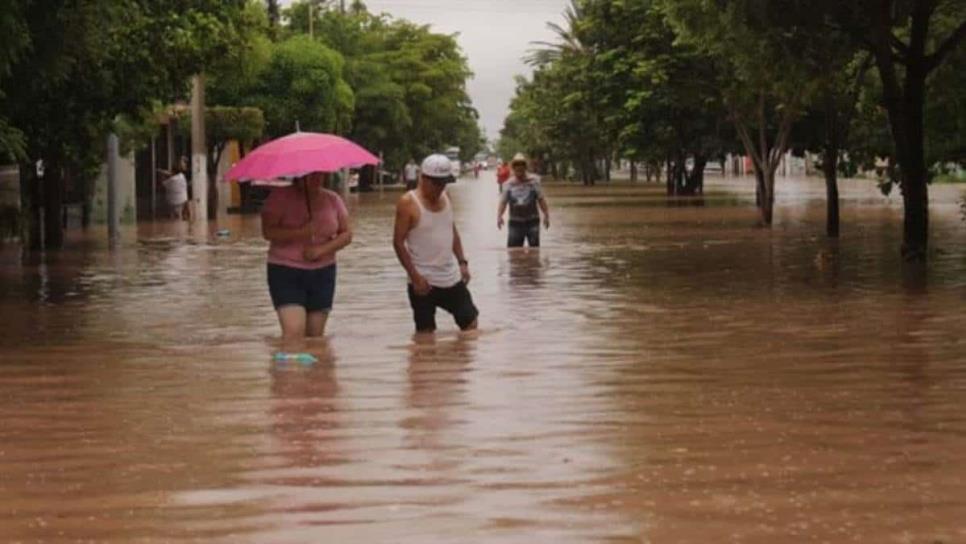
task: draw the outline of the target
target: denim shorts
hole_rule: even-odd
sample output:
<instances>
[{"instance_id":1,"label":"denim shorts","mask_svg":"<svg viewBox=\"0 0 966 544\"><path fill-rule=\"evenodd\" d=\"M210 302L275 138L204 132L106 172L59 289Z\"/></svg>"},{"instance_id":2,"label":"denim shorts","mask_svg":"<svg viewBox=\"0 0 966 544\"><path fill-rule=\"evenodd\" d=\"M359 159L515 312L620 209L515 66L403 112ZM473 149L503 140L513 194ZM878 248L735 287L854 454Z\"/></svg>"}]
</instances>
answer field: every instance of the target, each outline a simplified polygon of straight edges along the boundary
<instances>
[{"instance_id":1,"label":"denim shorts","mask_svg":"<svg viewBox=\"0 0 966 544\"><path fill-rule=\"evenodd\" d=\"M295 305L304 307L307 312L327 312L331 310L333 303L336 280L336 264L322 268L314 269L302 269L269 263L267 267L268 284L273 306L277 309L284 306Z\"/></svg>"},{"instance_id":2,"label":"denim shorts","mask_svg":"<svg viewBox=\"0 0 966 544\"><path fill-rule=\"evenodd\" d=\"M508 225L508 247L523 247L525 240L529 247L540 247L540 219L534 219L532 220L517 221L511 220Z\"/></svg>"}]
</instances>

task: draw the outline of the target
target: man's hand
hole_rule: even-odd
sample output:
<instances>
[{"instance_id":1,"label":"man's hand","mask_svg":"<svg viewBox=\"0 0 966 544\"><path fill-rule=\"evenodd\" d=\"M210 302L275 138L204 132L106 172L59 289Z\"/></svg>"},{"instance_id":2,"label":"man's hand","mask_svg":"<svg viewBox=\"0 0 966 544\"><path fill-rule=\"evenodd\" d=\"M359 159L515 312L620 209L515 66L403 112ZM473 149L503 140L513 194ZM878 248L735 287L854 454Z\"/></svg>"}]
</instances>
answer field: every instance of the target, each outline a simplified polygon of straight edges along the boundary
<instances>
[{"instance_id":1,"label":"man's hand","mask_svg":"<svg viewBox=\"0 0 966 544\"><path fill-rule=\"evenodd\" d=\"M459 268L460 268L461 277L464 284L468 284L471 279L471 275L468 267L468 263L462 263Z\"/></svg>"},{"instance_id":2,"label":"man's hand","mask_svg":"<svg viewBox=\"0 0 966 544\"><path fill-rule=\"evenodd\" d=\"M428 282L423 276L418 273L414 273L411 279L413 287L415 294L421 296L425 296L429 294L432 288Z\"/></svg>"},{"instance_id":3,"label":"man's hand","mask_svg":"<svg viewBox=\"0 0 966 544\"><path fill-rule=\"evenodd\" d=\"M503 215L499 216L497 220L497 224L498 230L501 230L503 225L504 225L504 220L502 216Z\"/></svg>"},{"instance_id":4,"label":"man's hand","mask_svg":"<svg viewBox=\"0 0 966 544\"><path fill-rule=\"evenodd\" d=\"M550 226L550 222L549 215L544 215L543 224L545 228L545 230L548 230Z\"/></svg>"}]
</instances>

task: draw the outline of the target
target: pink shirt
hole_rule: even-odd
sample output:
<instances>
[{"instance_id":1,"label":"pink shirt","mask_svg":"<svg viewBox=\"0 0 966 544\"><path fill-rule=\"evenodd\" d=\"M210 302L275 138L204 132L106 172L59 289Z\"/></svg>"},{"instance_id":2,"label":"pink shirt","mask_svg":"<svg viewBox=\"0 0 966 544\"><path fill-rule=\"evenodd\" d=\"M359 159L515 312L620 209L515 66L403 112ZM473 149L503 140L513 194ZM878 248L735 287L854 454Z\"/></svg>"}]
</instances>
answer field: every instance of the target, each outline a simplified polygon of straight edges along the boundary
<instances>
[{"instance_id":1,"label":"pink shirt","mask_svg":"<svg viewBox=\"0 0 966 544\"><path fill-rule=\"evenodd\" d=\"M286 228L299 228L307 222L309 218L304 191L293 186L273 189L263 205L261 221L282 219L277 225ZM348 212L340 196L333 192L322 189L312 197L312 218L316 245L336 237L340 230L340 224L345 225L348 221ZM271 241L268 253L268 263L303 269L315 269L327 267L336 262L335 253L324 255L317 261L307 261L303 256L303 250L312 243L308 241L280 242Z\"/></svg>"}]
</instances>

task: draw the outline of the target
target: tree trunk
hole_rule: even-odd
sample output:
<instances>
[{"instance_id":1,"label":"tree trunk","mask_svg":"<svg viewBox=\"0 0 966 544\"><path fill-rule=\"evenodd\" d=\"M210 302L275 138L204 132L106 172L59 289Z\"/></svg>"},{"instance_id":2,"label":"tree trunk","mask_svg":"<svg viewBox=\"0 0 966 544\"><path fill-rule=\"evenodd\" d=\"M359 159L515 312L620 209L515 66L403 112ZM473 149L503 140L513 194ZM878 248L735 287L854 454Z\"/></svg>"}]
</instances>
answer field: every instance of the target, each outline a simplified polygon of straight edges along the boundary
<instances>
[{"instance_id":1,"label":"tree trunk","mask_svg":"<svg viewBox=\"0 0 966 544\"><path fill-rule=\"evenodd\" d=\"M674 196L674 170L673 163L670 157L666 161L666 180L667 196Z\"/></svg>"},{"instance_id":2,"label":"tree trunk","mask_svg":"<svg viewBox=\"0 0 966 544\"><path fill-rule=\"evenodd\" d=\"M43 201L44 213L44 249L55 249L62 248L64 243L64 236L62 218L63 196L63 183L61 167L54 161L46 167L43 181L44 189Z\"/></svg>"},{"instance_id":3,"label":"tree trunk","mask_svg":"<svg viewBox=\"0 0 966 544\"><path fill-rule=\"evenodd\" d=\"M85 197L82 204L82 208L81 213L82 213L81 222L82 228L85 229L89 228L91 223L91 202L89 198Z\"/></svg>"},{"instance_id":4,"label":"tree trunk","mask_svg":"<svg viewBox=\"0 0 966 544\"><path fill-rule=\"evenodd\" d=\"M907 260L924 261L927 257L929 224L928 205L928 174L925 162L924 133L925 71L913 63L907 69L905 112L908 151L905 163L900 162L903 182L902 187L905 212L904 221L902 255Z\"/></svg>"},{"instance_id":5,"label":"tree trunk","mask_svg":"<svg viewBox=\"0 0 966 544\"><path fill-rule=\"evenodd\" d=\"M708 160L702 156L695 156L694 161L694 166L690 172L685 172L687 168L682 168L682 174L685 174L682 184L681 194L688 195L700 194L703 190L703 174Z\"/></svg>"},{"instance_id":6,"label":"tree trunk","mask_svg":"<svg viewBox=\"0 0 966 544\"><path fill-rule=\"evenodd\" d=\"M766 204L771 200L767 198L768 190L767 191L768 184L767 175L765 171L756 165L755 169L756 189L756 205L759 210L760 218L763 226L771 226L771 207ZM774 180L772 174L772 187Z\"/></svg>"},{"instance_id":7,"label":"tree trunk","mask_svg":"<svg viewBox=\"0 0 966 544\"><path fill-rule=\"evenodd\" d=\"M828 144L824 152L825 156L823 160L823 170L826 183L827 197L827 219L826 226L827 236L833 238L838 238L840 233L839 200L839 194L837 184L838 150L833 144Z\"/></svg>"},{"instance_id":8,"label":"tree trunk","mask_svg":"<svg viewBox=\"0 0 966 544\"><path fill-rule=\"evenodd\" d=\"M775 177L776 169L769 168L765 173L763 181L764 185L762 195L761 217L764 226L770 227L773 222L773 213L774 197Z\"/></svg>"},{"instance_id":9,"label":"tree trunk","mask_svg":"<svg viewBox=\"0 0 966 544\"><path fill-rule=\"evenodd\" d=\"M928 31L929 13L925 6L917 3L912 12L908 50L905 55L905 86L899 84L899 76L892 50L891 12L888 5L883 5L875 18L875 57L883 88L883 99L888 115L900 171L904 208L903 241L901 251L905 260L922 261L926 259L928 244L928 203L927 176L924 153L924 131L923 124L925 92L925 81L929 71L925 57L925 42Z\"/></svg>"},{"instance_id":10,"label":"tree trunk","mask_svg":"<svg viewBox=\"0 0 966 544\"><path fill-rule=\"evenodd\" d=\"M40 180L35 177L35 165L29 162L20 162L19 167L22 215L25 219L21 234L23 247L33 250L42 249L42 228L40 206L42 195Z\"/></svg>"},{"instance_id":11,"label":"tree trunk","mask_svg":"<svg viewBox=\"0 0 966 544\"><path fill-rule=\"evenodd\" d=\"M635 161L631 160L630 163L630 181L635 184L638 180L638 170L637 165Z\"/></svg>"}]
</instances>

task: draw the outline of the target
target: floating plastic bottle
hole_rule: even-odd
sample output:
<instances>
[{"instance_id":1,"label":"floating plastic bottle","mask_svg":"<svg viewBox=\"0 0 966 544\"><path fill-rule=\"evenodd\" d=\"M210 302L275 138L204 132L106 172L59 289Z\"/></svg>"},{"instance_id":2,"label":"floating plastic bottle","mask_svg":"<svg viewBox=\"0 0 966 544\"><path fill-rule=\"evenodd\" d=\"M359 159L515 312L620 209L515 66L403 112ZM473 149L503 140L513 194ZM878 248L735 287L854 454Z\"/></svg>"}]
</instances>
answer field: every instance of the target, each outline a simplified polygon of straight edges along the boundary
<instances>
[{"instance_id":1,"label":"floating plastic bottle","mask_svg":"<svg viewBox=\"0 0 966 544\"><path fill-rule=\"evenodd\" d=\"M314 356L308 353L278 352L276 352L273 357L274 362L297 362L303 364L312 364L318 362L318 359Z\"/></svg>"}]
</instances>

